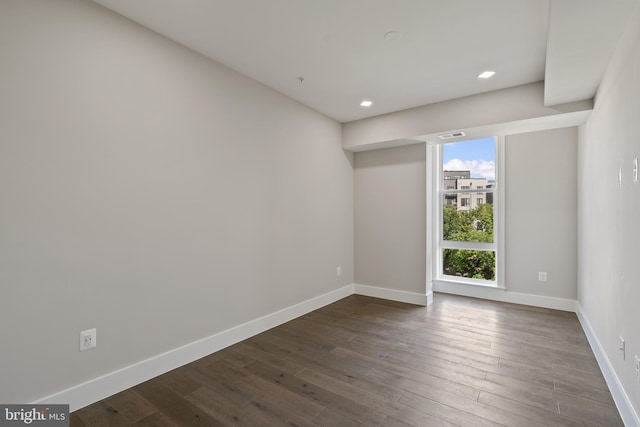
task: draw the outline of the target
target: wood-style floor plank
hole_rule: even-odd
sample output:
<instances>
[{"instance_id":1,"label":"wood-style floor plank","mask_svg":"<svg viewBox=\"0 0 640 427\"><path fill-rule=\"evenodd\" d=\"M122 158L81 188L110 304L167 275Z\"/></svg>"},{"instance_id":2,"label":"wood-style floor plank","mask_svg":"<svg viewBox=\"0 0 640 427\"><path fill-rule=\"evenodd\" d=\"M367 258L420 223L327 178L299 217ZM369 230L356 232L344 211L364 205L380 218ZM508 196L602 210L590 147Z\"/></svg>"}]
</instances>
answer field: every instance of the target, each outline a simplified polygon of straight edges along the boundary
<instances>
[{"instance_id":1,"label":"wood-style floor plank","mask_svg":"<svg viewBox=\"0 0 640 427\"><path fill-rule=\"evenodd\" d=\"M349 297L72 413L69 421L72 427L97 426L316 426L370 426L403 427L411 426L510 427L571 427L624 426L575 313L441 294L435 294L433 306L423 307L361 296Z\"/></svg>"}]
</instances>

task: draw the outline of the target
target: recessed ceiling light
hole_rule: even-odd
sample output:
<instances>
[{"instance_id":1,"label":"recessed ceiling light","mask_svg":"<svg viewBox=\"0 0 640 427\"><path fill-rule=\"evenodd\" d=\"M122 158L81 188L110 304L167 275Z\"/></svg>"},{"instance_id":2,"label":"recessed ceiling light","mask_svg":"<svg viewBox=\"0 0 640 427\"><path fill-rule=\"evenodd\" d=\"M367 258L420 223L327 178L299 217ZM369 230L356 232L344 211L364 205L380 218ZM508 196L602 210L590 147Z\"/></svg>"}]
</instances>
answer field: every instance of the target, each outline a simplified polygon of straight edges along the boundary
<instances>
[{"instance_id":1,"label":"recessed ceiling light","mask_svg":"<svg viewBox=\"0 0 640 427\"><path fill-rule=\"evenodd\" d=\"M488 70L479 74L477 77L482 79L486 79L490 78L496 74L496 73L497 72Z\"/></svg>"},{"instance_id":2,"label":"recessed ceiling light","mask_svg":"<svg viewBox=\"0 0 640 427\"><path fill-rule=\"evenodd\" d=\"M369 107L374 103L370 100L363 100L360 104L361 107Z\"/></svg>"}]
</instances>

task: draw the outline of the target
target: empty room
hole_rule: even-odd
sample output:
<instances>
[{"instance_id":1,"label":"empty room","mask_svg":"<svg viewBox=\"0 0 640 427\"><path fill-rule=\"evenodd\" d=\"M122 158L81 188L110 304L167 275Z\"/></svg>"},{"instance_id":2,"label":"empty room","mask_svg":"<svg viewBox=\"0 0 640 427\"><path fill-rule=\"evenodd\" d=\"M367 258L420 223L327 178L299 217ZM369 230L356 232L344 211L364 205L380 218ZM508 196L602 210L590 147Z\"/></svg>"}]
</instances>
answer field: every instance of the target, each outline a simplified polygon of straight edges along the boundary
<instances>
[{"instance_id":1,"label":"empty room","mask_svg":"<svg viewBox=\"0 0 640 427\"><path fill-rule=\"evenodd\" d=\"M640 426L640 250L639 134L634 130L640 116L640 0L134 0L0 0L0 425L145 426Z\"/></svg>"}]
</instances>

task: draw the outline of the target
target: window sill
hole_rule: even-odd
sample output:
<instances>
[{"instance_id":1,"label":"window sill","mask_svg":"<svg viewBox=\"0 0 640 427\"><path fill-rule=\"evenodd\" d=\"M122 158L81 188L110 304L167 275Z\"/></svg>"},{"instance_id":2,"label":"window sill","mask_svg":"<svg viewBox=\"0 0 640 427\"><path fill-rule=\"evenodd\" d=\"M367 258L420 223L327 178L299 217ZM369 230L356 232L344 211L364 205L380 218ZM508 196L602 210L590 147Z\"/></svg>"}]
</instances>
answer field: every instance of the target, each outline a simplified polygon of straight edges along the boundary
<instances>
[{"instance_id":1,"label":"window sill","mask_svg":"<svg viewBox=\"0 0 640 427\"><path fill-rule=\"evenodd\" d=\"M475 279L461 278L445 276L441 278L433 280L434 285L440 284L445 285L465 285L469 286L489 288L494 289L499 289L506 290L505 286L501 286L496 282L491 282L480 280Z\"/></svg>"}]
</instances>

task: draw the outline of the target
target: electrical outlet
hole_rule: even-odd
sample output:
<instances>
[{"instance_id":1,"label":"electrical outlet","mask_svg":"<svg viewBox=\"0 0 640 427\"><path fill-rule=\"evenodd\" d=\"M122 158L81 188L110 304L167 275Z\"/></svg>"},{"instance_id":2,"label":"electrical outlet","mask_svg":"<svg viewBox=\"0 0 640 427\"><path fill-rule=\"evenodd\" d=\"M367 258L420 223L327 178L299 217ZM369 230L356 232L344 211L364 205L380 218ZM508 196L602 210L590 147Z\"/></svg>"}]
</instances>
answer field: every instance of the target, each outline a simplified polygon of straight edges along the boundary
<instances>
[{"instance_id":1,"label":"electrical outlet","mask_svg":"<svg viewBox=\"0 0 640 427\"><path fill-rule=\"evenodd\" d=\"M336 273L338 277L341 276L342 272L341 270L341 266L338 266L336 272Z\"/></svg>"},{"instance_id":2,"label":"electrical outlet","mask_svg":"<svg viewBox=\"0 0 640 427\"><path fill-rule=\"evenodd\" d=\"M547 282L547 272L539 272L538 275L538 280L541 282Z\"/></svg>"},{"instance_id":3,"label":"electrical outlet","mask_svg":"<svg viewBox=\"0 0 640 427\"><path fill-rule=\"evenodd\" d=\"M640 381L640 357L637 355L635 355L635 368L636 378L639 383Z\"/></svg>"},{"instance_id":4,"label":"electrical outlet","mask_svg":"<svg viewBox=\"0 0 640 427\"><path fill-rule=\"evenodd\" d=\"M97 332L95 328L89 330L81 331L80 334L79 351L85 351L96 347L97 343Z\"/></svg>"},{"instance_id":5,"label":"electrical outlet","mask_svg":"<svg viewBox=\"0 0 640 427\"><path fill-rule=\"evenodd\" d=\"M625 361L625 341L623 337L621 335L619 338L619 349L621 353L623 361L624 359Z\"/></svg>"},{"instance_id":6,"label":"electrical outlet","mask_svg":"<svg viewBox=\"0 0 640 427\"><path fill-rule=\"evenodd\" d=\"M634 183L637 183L638 181L638 159L637 157L633 159L632 164L632 178Z\"/></svg>"}]
</instances>

